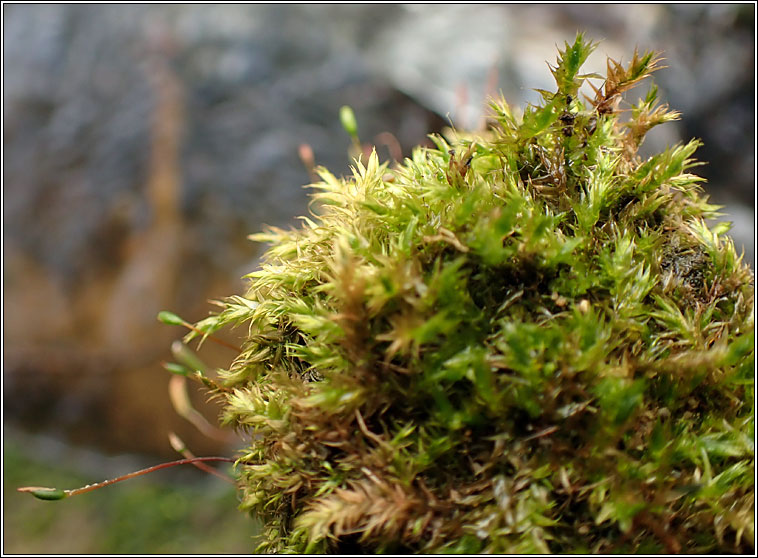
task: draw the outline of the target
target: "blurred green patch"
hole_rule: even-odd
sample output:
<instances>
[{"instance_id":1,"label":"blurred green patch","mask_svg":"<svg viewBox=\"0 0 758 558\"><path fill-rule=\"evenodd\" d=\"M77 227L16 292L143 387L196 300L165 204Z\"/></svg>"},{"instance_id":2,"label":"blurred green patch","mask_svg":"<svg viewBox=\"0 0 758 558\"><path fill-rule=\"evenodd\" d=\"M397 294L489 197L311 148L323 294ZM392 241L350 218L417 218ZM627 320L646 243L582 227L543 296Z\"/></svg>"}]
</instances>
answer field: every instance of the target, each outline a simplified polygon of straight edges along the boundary
<instances>
[{"instance_id":1,"label":"blurred green patch","mask_svg":"<svg viewBox=\"0 0 758 558\"><path fill-rule=\"evenodd\" d=\"M247 554L255 548L258 525L236 509L237 497L235 488L216 478L198 476L200 480L181 483L167 470L144 478L135 479L94 492L57 502L44 502L15 491L18 486L37 484L69 489L104 479L84 477L69 463L45 462L31 457L20 442L6 438L4 445L3 468L3 552L13 554ZM189 475L178 475L182 480Z\"/></svg>"}]
</instances>

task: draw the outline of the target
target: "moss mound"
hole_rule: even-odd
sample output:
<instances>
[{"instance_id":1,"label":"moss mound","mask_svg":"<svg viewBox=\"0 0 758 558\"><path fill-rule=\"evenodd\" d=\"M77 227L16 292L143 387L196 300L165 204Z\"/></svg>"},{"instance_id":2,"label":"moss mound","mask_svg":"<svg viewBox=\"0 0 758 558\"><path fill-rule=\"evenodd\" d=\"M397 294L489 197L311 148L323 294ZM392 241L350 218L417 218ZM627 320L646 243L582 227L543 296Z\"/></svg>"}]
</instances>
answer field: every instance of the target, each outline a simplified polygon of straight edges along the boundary
<instances>
[{"instance_id":1,"label":"moss mound","mask_svg":"<svg viewBox=\"0 0 758 558\"><path fill-rule=\"evenodd\" d=\"M248 293L224 300L222 311L196 324L203 333L242 323L249 329L240 355L223 373L224 422L251 434L238 464L243 509L257 513L267 524L262 550L281 552L626 552L726 552L752 549L754 493L753 278L726 235L728 225L706 226L717 210L702 195L692 156L699 144L695 139L643 160L637 152L648 129L679 117L656 102L655 87L639 103L621 111L621 95L659 67L654 53L636 54L627 66L610 60L601 86L582 98L580 88L587 78L579 69L595 46L580 35L560 53L553 70L558 91L541 91L543 102L516 115L503 99L492 102L492 122L487 132L433 137L436 148L418 148L400 165L381 164L375 154L355 164L353 177L339 178L320 168L312 215L296 230L271 229L251 238L271 244L260 270L251 273Z\"/></svg>"}]
</instances>

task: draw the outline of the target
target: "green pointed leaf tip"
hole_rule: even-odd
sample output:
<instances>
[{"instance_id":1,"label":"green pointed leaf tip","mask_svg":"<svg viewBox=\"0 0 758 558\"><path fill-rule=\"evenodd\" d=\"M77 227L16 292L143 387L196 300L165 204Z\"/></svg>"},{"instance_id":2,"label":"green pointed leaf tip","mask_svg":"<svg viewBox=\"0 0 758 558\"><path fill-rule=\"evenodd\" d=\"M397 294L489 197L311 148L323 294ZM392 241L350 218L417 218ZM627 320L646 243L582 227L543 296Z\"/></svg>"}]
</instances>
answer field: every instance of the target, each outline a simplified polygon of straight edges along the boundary
<instances>
[{"instance_id":1,"label":"green pointed leaf tip","mask_svg":"<svg viewBox=\"0 0 758 558\"><path fill-rule=\"evenodd\" d=\"M576 96L578 90L582 83L581 79L576 80L578 72L589 56L595 49L598 45L585 41L583 33L578 33L572 46L565 42L565 50L560 52L556 67L551 69L558 86L559 92L564 95Z\"/></svg>"},{"instance_id":2,"label":"green pointed leaf tip","mask_svg":"<svg viewBox=\"0 0 758 558\"><path fill-rule=\"evenodd\" d=\"M158 313L157 319L163 323L169 325L183 325L187 322L181 318L177 315L171 312L167 311L162 311Z\"/></svg>"},{"instance_id":3,"label":"green pointed leaf tip","mask_svg":"<svg viewBox=\"0 0 758 558\"><path fill-rule=\"evenodd\" d=\"M250 433L238 464L243 510L255 513L264 523L261 551L284 553L340 552L359 543L362 552L415 553L752 553L754 366L752 273L735 253L726 225L709 225L714 209L699 191L693 156L699 142L689 141L645 158L637 150L650 127L666 122L667 109L654 108L655 88L630 111L621 95L653 69L654 56L632 56L633 67L610 63L605 87L590 101L575 93L588 76L580 68L595 47L580 34L561 51L553 68L557 90L542 92L540 104L516 112L504 100L492 101L496 122L486 132L445 131L395 166L383 165L376 155L355 161L352 175L341 178L320 167L313 214L293 230L270 229L253 237L269 244L259 269L251 270L247 293L223 299L221 311L199 322L184 341L235 326L247 336L216 384L206 381L209 391L224 402L222 424ZM174 374L201 367L177 346ZM357 128L351 109L339 115L355 143ZM168 323L183 323L170 313Z\"/></svg>"},{"instance_id":4,"label":"green pointed leaf tip","mask_svg":"<svg viewBox=\"0 0 758 558\"><path fill-rule=\"evenodd\" d=\"M339 115L340 121L344 129L351 137L356 138L358 134L358 127L356 118L353 109L349 106L345 105L340 108Z\"/></svg>"}]
</instances>

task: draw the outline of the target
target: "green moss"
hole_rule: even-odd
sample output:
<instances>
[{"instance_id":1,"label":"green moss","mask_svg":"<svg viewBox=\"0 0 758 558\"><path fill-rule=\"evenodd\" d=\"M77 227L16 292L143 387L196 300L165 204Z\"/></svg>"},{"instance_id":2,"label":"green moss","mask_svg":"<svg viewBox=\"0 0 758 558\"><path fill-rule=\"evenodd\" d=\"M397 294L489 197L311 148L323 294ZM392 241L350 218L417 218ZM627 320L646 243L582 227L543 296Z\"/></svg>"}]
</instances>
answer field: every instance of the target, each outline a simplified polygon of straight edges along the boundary
<instances>
[{"instance_id":1,"label":"green moss","mask_svg":"<svg viewBox=\"0 0 758 558\"><path fill-rule=\"evenodd\" d=\"M628 66L610 61L603 85L583 100L578 93L588 77L578 72L594 46L580 35L560 53L553 71L558 88L518 116L502 98L493 102L491 127L483 133L434 136L435 148L417 148L404 162L391 168L374 155L355 162L353 177L337 178L322 167L313 197L313 213L297 230L270 229L251 238L271 244L260 269L251 273L248 294L227 299L221 312L196 325L203 333L242 323L248 330L241 355L222 374L227 389L224 422L252 434L238 465L244 510L252 510L266 522L264 549L283 552L363 551L390 552L727 552L751 549L753 532L753 278L720 224L710 229L704 221L718 215L699 190L702 179L690 172L697 139L642 160L637 151L648 129L679 117L656 103L655 87L632 110L620 111L621 95L657 69L658 56L635 53Z\"/></svg>"}]
</instances>

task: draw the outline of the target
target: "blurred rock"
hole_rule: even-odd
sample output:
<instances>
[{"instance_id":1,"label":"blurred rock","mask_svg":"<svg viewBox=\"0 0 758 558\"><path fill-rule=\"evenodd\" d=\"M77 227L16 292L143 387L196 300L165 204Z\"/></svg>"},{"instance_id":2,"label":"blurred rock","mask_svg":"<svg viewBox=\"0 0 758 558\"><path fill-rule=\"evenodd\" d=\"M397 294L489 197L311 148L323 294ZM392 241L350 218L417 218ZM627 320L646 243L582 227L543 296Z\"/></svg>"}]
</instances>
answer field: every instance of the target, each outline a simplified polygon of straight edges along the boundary
<instances>
[{"instance_id":1,"label":"blurred rock","mask_svg":"<svg viewBox=\"0 0 758 558\"><path fill-rule=\"evenodd\" d=\"M265 224L286 225L307 211L308 174L298 156L298 146L308 143L319 163L338 173L348 171L348 136L339 125L338 108L347 103L355 109L363 143L377 143L383 158L425 141L425 135L451 123L461 127L478 125L486 95L502 90L513 106L537 99L532 89L553 87L546 62L555 60L555 46L572 39L579 27L601 43L587 70L602 70L606 55L627 60L635 45L664 51L669 67L656 75L665 99L685 117L649 139L651 150L696 134L706 142L698 157L710 163L700 169L710 180L709 191L735 219L734 236L754 258L754 70L752 5L115 5L5 5L3 29L4 59L3 263L4 267L4 400L7 419L112 451L136 451L172 455L165 433L175 429L196 452L218 450L218 443L200 437L170 408L161 360L170 360L169 343L184 332L157 323L156 312L168 308L191 320L201 319L210 309L205 301L243 290L242 275L252 269L258 249L244 238ZM229 356L207 346L201 354L211 363L225 364ZM211 419L217 410L195 400Z\"/></svg>"},{"instance_id":2,"label":"blurred rock","mask_svg":"<svg viewBox=\"0 0 758 558\"><path fill-rule=\"evenodd\" d=\"M192 428L171 409L167 394L168 376L159 361L172 360L167 347L185 332L156 322L156 312L168 308L191 320L201 319L210 309L206 301L243 290L242 275L251 270L257 249L245 236L266 224L285 225L307 211L308 174L298 156L298 145L310 144L317 163L346 173L349 139L336 118L341 104L351 104L359 115L361 137L369 143L381 132L391 130L405 148L423 141L428 131L440 128L441 119L366 70L354 45L366 38L366 30L393 12L374 9L376 17L366 21L363 8L245 5L209 9L202 6L143 6L13 5L6 11L4 41L6 67L4 192L4 397L7 419L115 451L139 451L172 455L165 434L175 429L196 452L211 451L215 443L192 435ZM203 349L213 365L213 350ZM212 420L215 407L204 407ZM215 360L226 365L229 354Z\"/></svg>"}]
</instances>

